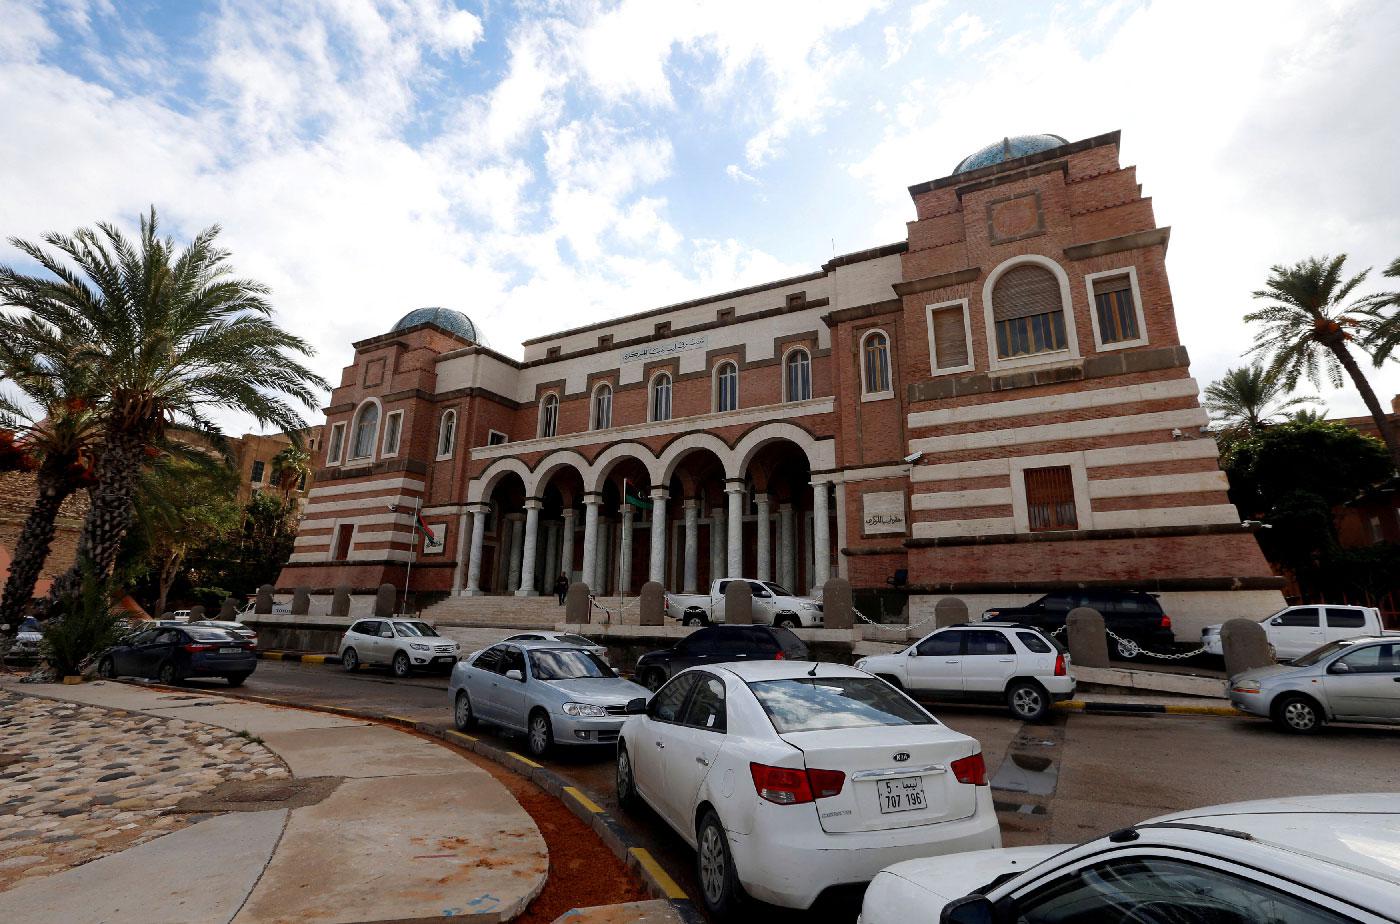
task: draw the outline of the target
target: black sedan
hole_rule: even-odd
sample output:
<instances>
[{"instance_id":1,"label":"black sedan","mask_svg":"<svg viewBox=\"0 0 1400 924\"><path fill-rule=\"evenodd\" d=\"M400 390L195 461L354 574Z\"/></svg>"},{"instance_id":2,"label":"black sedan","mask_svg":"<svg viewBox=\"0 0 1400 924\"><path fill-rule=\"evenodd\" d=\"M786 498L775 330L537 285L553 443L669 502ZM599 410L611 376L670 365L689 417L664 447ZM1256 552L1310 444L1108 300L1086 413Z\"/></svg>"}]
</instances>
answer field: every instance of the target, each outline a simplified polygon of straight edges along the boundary
<instances>
[{"instance_id":1,"label":"black sedan","mask_svg":"<svg viewBox=\"0 0 1400 924\"><path fill-rule=\"evenodd\" d=\"M225 677L230 686L240 686L256 668L257 658L253 644L224 630L206 627L157 625L138 631L103 653L98 663L98 674L103 677L133 676L153 678L171 685L189 677Z\"/></svg>"},{"instance_id":2,"label":"black sedan","mask_svg":"<svg viewBox=\"0 0 1400 924\"><path fill-rule=\"evenodd\" d=\"M788 628L753 625L722 625L703 628L692 633L670 648L646 653L638 659L634 673L636 681L654 691L677 673L692 666L750 660L805 660L810 656L806 645Z\"/></svg>"}]
</instances>

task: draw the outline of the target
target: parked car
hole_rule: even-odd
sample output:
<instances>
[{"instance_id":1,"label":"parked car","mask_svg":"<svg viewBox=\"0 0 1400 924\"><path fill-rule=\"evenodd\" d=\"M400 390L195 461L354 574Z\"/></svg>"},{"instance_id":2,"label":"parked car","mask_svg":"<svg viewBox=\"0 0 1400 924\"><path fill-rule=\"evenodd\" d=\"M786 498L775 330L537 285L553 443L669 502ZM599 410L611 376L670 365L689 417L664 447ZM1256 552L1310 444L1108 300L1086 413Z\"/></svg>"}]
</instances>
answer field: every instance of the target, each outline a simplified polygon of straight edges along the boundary
<instances>
[{"instance_id":1,"label":"parked car","mask_svg":"<svg viewBox=\"0 0 1400 924\"><path fill-rule=\"evenodd\" d=\"M447 668L457 663L460 649L457 642L440 636L432 626L420 620L390 618L361 620L351 625L344 634L338 648L344 671L355 672L363 665L389 666L396 677L407 678L414 669Z\"/></svg>"},{"instance_id":2,"label":"parked car","mask_svg":"<svg viewBox=\"0 0 1400 924\"><path fill-rule=\"evenodd\" d=\"M696 630L670 648L645 653L635 662L634 675L638 682L654 691L674 675L690 667L734 661L767 660L806 660L809 656L807 646L787 628L762 626L713 626Z\"/></svg>"},{"instance_id":3,"label":"parked car","mask_svg":"<svg viewBox=\"0 0 1400 924\"><path fill-rule=\"evenodd\" d=\"M544 630L532 630L513 635L501 640L505 642L548 641L563 645L575 646L589 651L606 662L607 658L607 648L584 636L572 633Z\"/></svg>"},{"instance_id":4,"label":"parked car","mask_svg":"<svg viewBox=\"0 0 1400 924\"><path fill-rule=\"evenodd\" d=\"M216 628L221 629L250 642L256 649L257 645L257 632L240 622L219 620L198 620L190 623L190 625Z\"/></svg>"},{"instance_id":5,"label":"parked car","mask_svg":"<svg viewBox=\"0 0 1400 924\"><path fill-rule=\"evenodd\" d=\"M809 909L829 887L868 882L881 868L902 859L1000 846L1000 833L978 741L947 728L911 699L863 671L840 665L800 661L760 661L691 669L677 675L649 700L630 702L617 753L616 789L621 805L644 799L697 853L697 877L706 909L721 916L732 912L741 892L783 907Z\"/></svg>"},{"instance_id":6,"label":"parked car","mask_svg":"<svg viewBox=\"0 0 1400 924\"><path fill-rule=\"evenodd\" d=\"M8 654L10 658L18 660L36 660L40 657L43 634L39 623L35 617L29 616L20 621L13 644Z\"/></svg>"},{"instance_id":7,"label":"parked car","mask_svg":"<svg viewBox=\"0 0 1400 924\"><path fill-rule=\"evenodd\" d=\"M185 624L189 622L192 610L186 609L181 610L169 611L162 615L159 621L163 623L181 624Z\"/></svg>"},{"instance_id":8,"label":"parked car","mask_svg":"<svg viewBox=\"0 0 1400 924\"><path fill-rule=\"evenodd\" d=\"M938 629L899 653L861 658L855 666L891 683L895 688L928 695L936 699L1004 703L1014 717L1026 721L1040 721L1047 715L1053 702L1072 698L1076 683L1069 669L1069 655L1056 640L1031 627L996 621Z\"/></svg>"},{"instance_id":9,"label":"parked car","mask_svg":"<svg viewBox=\"0 0 1400 924\"><path fill-rule=\"evenodd\" d=\"M1379 610L1371 607L1326 604L1290 606L1259 620L1279 660L1289 660L1302 656L1326 643L1349 638L1387 634ZM1222 626L1218 624L1205 627L1202 631L1202 646L1211 654L1224 656L1220 633Z\"/></svg>"},{"instance_id":10,"label":"parked car","mask_svg":"<svg viewBox=\"0 0 1400 924\"><path fill-rule=\"evenodd\" d=\"M102 677L132 676L154 678L163 683L172 684L191 677L225 677L230 686L241 686L256 669L257 657L252 645L245 640L220 629L196 626L153 625L140 630L104 652L98 659L97 673Z\"/></svg>"},{"instance_id":11,"label":"parked car","mask_svg":"<svg viewBox=\"0 0 1400 924\"><path fill-rule=\"evenodd\" d=\"M546 640L499 643L454 666L448 691L456 726L464 731L479 721L526 733L528 750L537 757L545 754L555 745L613 744L625 719L625 704L648 693L646 689L617 675L601 658L587 649Z\"/></svg>"},{"instance_id":12,"label":"parked car","mask_svg":"<svg viewBox=\"0 0 1400 924\"><path fill-rule=\"evenodd\" d=\"M729 584L736 580L742 580L749 585L753 602L752 611L753 623L791 628L820 628L823 624L823 608L820 599L793 595L778 584L744 578L721 578L714 581L708 594L666 594L663 600L667 617L681 621L684 625L699 626L724 623L725 593Z\"/></svg>"},{"instance_id":13,"label":"parked car","mask_svg":"<svg viewBox=\"0 0 1400 924\"><path fill-rule=\"evenodd\" d=\"M1165 815L1075 846L1054 845L982 851L898 863L878 873L865 892L860 924L904 924L915 921L961 924L1078 924L1376 924L1397 920L1400 892L1395 860L1400 853L1400 794L1380 793L1300 797L1228 804Z\"/></svg>"},{"instance_id":14,"label":"parked car","mask_svg":"<svg viewBox=\"0 0 1400 924\"><path fill-rule=\"evenodd\" d=\"M1327 722L1354 722L1400 724L1400 638L1389 636L1343 639L1322 646L1286 665L1277 665L1245 671L1231 678L1225 686L1232 704L1245 713L1271 718L1280 728L1297 733L1315 733Z\"/></svg>"},{"instance_id":15,"label":"parked car","mask_svg":"<svg viewBox=\"0 0 1400 924\"><path fill-rule=\"evenodd\" d=\"M1029 625L1051 634L1065 628L1069 611L1082 607L1093 608L1103 616L1106 630L1113 634L1108 637L1110 653L1127 661L1139 657L1143 650L1160 653L1172 653L1175 641L1170 617L1164 613L1156 594L1131 591L1070 591L1050 593L1031 603L1020 607L1004 606L987 609L982 616L983 621L1010 622Z\"/></svg>"}]
</instances>

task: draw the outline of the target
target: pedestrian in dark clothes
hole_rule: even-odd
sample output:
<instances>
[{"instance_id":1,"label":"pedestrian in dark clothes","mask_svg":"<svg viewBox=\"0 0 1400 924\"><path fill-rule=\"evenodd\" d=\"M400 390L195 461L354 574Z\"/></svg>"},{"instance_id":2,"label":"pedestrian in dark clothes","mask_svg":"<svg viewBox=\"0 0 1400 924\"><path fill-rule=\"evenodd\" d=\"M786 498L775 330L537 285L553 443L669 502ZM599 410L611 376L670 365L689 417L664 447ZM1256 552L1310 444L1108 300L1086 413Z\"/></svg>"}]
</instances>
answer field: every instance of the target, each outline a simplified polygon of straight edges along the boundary
<instances>
[{"instance_id":1,"label":"pedestrian in dark clothes","mask_svg":"<svg viewBox=\"0 0 1400 924\"><path fill-rule=\"evenodd\" d=\"M569 586L569 581L566 574L561 573L555 584L554 590L558 598L558 602L560 606L564 606Z\"/></svg>"}]
</instances>

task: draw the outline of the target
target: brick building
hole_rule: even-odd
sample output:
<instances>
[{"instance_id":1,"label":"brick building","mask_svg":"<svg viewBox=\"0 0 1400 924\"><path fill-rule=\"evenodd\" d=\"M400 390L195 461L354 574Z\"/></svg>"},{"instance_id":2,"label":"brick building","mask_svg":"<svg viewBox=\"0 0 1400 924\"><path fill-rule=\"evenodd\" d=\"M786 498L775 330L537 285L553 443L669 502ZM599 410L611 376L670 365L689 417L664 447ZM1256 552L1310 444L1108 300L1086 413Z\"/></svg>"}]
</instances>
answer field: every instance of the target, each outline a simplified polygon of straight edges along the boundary
<instances>
[{"instance_id":1,"label":"brick building","mask_svg":"<svg viewBox=\"0 0 1400 924\"><path fill-rule=\"evenodd\" d=\"M546 593L561 569L601 593L634 592L650 577L677 591L704 587L712 576L745 574L807 590L840 573L868 600L906 571L910 620L923 619L940 596L956 592L974 611L1059 588L1092 586L1157 590L1182 631L1223 616L1262 614L1281 604L1280 586L1231 504L1176 326L1164 261L1170 229L1158 227L1131 168L1118 163L1118 133L1070 143L1051 134L1005 139L966 158L950 175L910 188L915 214L904 240L835 258L811 273L531 339L519 361L485 347L467 316L440 308L411 312L387 333L361 340L328 405L323 444L294 554L279 579L279 589L349 586L359 594L403 579L411 556L414 591L461 595ZM413 510L420 508L435 540L415 539Z\"/></svg>"}]
</instances>

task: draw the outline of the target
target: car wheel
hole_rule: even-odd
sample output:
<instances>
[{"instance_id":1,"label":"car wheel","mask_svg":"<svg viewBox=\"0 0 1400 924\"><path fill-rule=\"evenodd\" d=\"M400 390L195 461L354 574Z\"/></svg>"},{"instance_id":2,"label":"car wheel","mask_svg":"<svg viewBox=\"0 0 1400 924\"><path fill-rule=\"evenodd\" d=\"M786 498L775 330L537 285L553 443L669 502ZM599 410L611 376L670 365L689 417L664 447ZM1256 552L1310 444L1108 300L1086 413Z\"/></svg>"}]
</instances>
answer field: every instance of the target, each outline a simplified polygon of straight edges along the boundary
<instances>
[{"instance_id":1,"label":"car wheel","mask_svg":"<svg viewBox=\"0 0 1400 924\"><path fill-rule=\"evenodd\" d=\"M1323 724L1323 717L1315 702L1302 695L1285 696L1274 706L1273 715L1275 723L1285 730L1299 734L1312 734L1320 731Z\"/></svg>"},{"instance_id":2,"label":"car wheel","mask_svg":"<svg viewBox=\"0 0 1400 924\"><path fill-rule=\"evenodd\" d=\"M800 628L801 624L800 620L794 615L788 614L783 614L778 617L774 624L777 627L791 629Z\"/></svg>"},{"instance_id":3,"label":"car wheel","mask_svg":"<svg viewBox=\"0 0 1400 924\"><path fill-rule=\"evenodd\" d=\"M468 694L464 691L459 691L454 701L454 724L459 731L466 731L476 726L476 718L472 709Z\"/></svg>"},{"instance_id":4,"label":"car wheel","mask_svg":"<svg viewBox=\"0 0 1400 924\"><path fill-rule=\"evenodd\" d=\"M411 674L411 664L409 658L404 652L400 651L394 657L392 664L392 668L394 676L400 678L408 678Z\"/></svg>"},{"instance_id":5,"label":"car wheel","mask_svg":"<svg viewBox=\"0 0 1400 924\"><path fill-rule=\"evenodd\" d=\"M616 794L618 803L625 809L629 809L637 803L637 797L630 756L625 745L619 741L616 768Z\"/></svg>"},{"instance_id":6,"label":"car wheel","mask_svg":"<svg viewBox=\"0 0 1400 924\"><path fill-rule=\"evenodd\" d=\"M528 723L527 740L527 746L532 756L539 757L545 756L552 745L552 727L548 716L542 711L536 711L531 716Z\"/></svg>"},{"instance_id":7,"label":"car wheel","mask_svg":"<svg viewBox=\"0 0 1400 924\"><path fill-rule=\"evenodd\" d=\"M683 624L688 627L703 627L708 621L703 614L692 613L685 616Z\"/></svg>"},{"instance_id":8,"label":"car wheel","mask_svg":"<svg viewBox=\"0 0 1400 924\"><path fill-rule=\"evenodd\" d=\"M697 876L701 889L702 901L711 914L722 918L733 914L739 904L741 893L724 830L716 814L707 810L698 827L697 850Z\"/></svg>"},{"instance_id":9,"label":"car wheel","mask_svg":"<svg viewBox=\"0 0 1400 924\"><path fill-rule=\"evenodd\" d=\"M356 652L353 648L346 648L342 655L342 667L347 672L357 672L361 663Z\"/></svg>"},{"instance_id":10,"label":"car wheel","mask_svg":"<svg viewBox=\"0 0 1400 924\"><path fill-rule=\"evenodd\" d=\"M97 670L97 673L100 678L107 679L115 679L116 673L113 659L109 657L105 657L100 660Z\"/></svg>"},{"instance_id":11,"label":"car wheel","mask_svg":"<svg viewBox=\"0 0 1400 924\"><path fill-rule=\"evenodd\" d=\"M1007 703L1011 713L1014 717L1026 722L1040 722L1049 713L1049 702L1045 690L1038 684L1027 682L1019 682L1010 686L1007 691Z\"/></svg>"},{"instance_id":12,"label":"car wheel","mask_svg":"<svg viewBox=\"0 0 1400 924\"><path fill-rule=\"evenodd\" d=\"M157 679L160 683L168 685L176 684L180 679L179 674L173 662L167 661L161 664L157 671Z\"/></svg>"},{"instance_id":13,"label":"car wheel","mask_svg":"<svg viewBox=\"0 0 1400 924\"><path fill-rule=\"evenodd\" d=\"M241 687L250 675L246 673L239 673L241 674L230 675L226 678L229 687Z\"/></svg>"},{"instance_id":14,"label":"car wheel","mask_svg":"<svg viewBox=\"0 0 1400 924\"><path fill-rule=\"evenodd\" d=\"M657 669L650 669L644 671L640 679L641 684L654 692L660 688L666 681L666 676L663 670Z\"/></svg>"}]
</instances>

